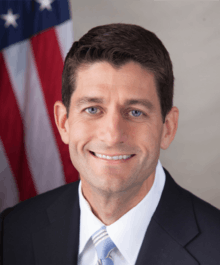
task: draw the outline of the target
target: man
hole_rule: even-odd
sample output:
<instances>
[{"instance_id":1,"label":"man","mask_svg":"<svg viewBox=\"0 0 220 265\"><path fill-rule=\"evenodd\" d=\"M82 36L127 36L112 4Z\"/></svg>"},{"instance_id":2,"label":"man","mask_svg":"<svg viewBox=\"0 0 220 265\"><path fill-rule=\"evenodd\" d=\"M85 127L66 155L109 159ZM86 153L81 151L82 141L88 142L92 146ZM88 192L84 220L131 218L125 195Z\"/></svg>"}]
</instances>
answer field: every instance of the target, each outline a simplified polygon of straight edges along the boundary
<instances>
[{"instance_id":1,"label":"man","mask_svg":"<svg viewBox=\"0 0 220 265\"><path fill-rule=\"evenodd\" d=\"M92 29L72 46L65 60L62 84L62 102L56 102L54 108L55 120L63 142L68 145L72 163L79 173L80 181L69 184L26 201L4 211L1 216L3 264L91 264L140 265L144 264L157 265L175 264L182 265L218 265L220 260L220 211L178 186L167 171L163 169L159 160L160 149L167 149L175 137L177 128L179 111L172 105L174 80L171 61L168 52L156 35L136 25L122 24L110 24Z\"/></svg>"}]
</instances>

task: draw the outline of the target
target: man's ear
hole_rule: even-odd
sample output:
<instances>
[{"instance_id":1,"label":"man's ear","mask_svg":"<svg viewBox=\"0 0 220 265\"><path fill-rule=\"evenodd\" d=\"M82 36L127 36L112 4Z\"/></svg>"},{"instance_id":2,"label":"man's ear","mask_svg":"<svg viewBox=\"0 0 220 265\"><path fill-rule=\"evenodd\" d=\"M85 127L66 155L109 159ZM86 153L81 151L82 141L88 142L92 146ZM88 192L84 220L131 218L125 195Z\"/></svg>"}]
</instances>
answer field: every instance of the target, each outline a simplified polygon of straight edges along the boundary
<instances>
[{"instance_id":1,"label":"man's ear","mask_svg":"<svg viewBox=\"0 0 220 265\"><path fill-rule=\"evenodd\" d=\"M161 141L161 145L160 147L165 150L166 149L167 149L173 140L175 136L178 126L179 111L177 107L172 107L172 108L168 114L166 115L165 122L163 125L163 129Z\"/></svg>"},{"instance_id":2,"label":"man's ear","mask_svg":"<svg viewBox=\"0 0 220 265\"><path fill-rule=\"evenodd\" d=\"M61 136L62 141L66 144L70 143L69 142L69 125L67 116L67 112L66 108L62 102L61 101L57 101L54 105L54 112L55 122L59 131L59 132Z\"/></svg>"}]
</instances>

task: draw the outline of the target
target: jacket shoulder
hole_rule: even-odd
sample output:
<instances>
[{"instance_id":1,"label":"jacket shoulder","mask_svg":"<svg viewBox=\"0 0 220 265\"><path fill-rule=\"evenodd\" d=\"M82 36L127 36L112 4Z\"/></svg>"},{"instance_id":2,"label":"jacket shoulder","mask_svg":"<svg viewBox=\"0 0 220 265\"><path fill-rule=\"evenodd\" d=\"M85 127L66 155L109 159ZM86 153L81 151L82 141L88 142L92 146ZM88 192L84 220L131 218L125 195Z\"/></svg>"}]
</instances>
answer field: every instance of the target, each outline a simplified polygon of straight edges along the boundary
<instances>
[{"instance_id":1,"label":"jacket shoulder","mask_svg":"<svg viewBox=\"0 0 220 265\"><path fill-rule=\"evenodd\" d=\"M25 201L19 203L13 207L5 209L0 215L0 262L4 250L4 260L5 264L35 264L35 260L33 248L33 235L41 232L45 228L49 227L54 221L54 216L61 221L65 215L69 216L73 214L78 216L79 214L75 210L78 203L78 188L79 180L73 183L64 185L53 190L43 193Z\"/></svg>"},{"instance_id":2,"label":"jacket shoulder","mask_svg":"<svg viewBox=\"0 0 220 265\"><path fill-rule=\"evenodd\" d=\"M161 211L168 211L170 215L168 219L168 224L172 221L173 226L178 228L178 232L183 238L186 235L191 233L192 237L187 241L183 244L189 253L202 265L214 265L219 264L220 254L218 246L220 245L220 210L195 195L189 191L183 188L175 182L169 173L166 169L164 169L166 174L166 182L165 186L166 194L165 198L167 203L163 203ZM192 234L192 227L194 227L194 232L197 232ZM178 214L182 218L176 218Z\"/></svg>"},{"instance_id":3,"label":"jacket shoulder","mask_svg":"<svg viewBox=\"0 0 220 265\"><path fill-rule=\"evenodd\" d=\"M214 206L198 197L193 194L191 194L192 199L196 215L197 215L200 220L200 218L203 220L207 219L207 221L211 221L211 219L215 220L220 221L220 210ZM218 225L220 224L219 222Z\"/></svg>"},{"instance_id":4,"label":"jacket shoulder","mask_svg":"<svg viewBox=\"0 0 220 265\"><path fill-rule=\"evenodd\" d=\"M15 218L21 219L23 216L23 218L27 218L32 215L35 216L39 213L44 211L55 201L61 196L69 190L73 193L77 193L78 195L78 189L79 181L77 181L72 183L64 185L49 191L45 192L34 197L21 202L12 207L6 208L0 215L0 224L2 223L4 219L7 219L7 223L10 223L10 220L15 220Z\"/></svg>"},{"instance_id":5,"label":"jacket shoulder","mask_svg":"<svg viewBox=\"0 0 220 265\"><path fill-rule=\"evenodd\" d=\"M198 234L185 246L189 253L192 253L195 258L203 264L207 264L214 265L219 263L220 255L218 246L220 245L220 210L215 207L209 203L198 197L189 191L176 184L178 189L182 195L182 199L185 200L186 197L190 198L194 217L198 230Z\"/></svg>"},{"instance_id":6,"label":"jacket shoulder","mask_svg":"<svg viewBox=\"0 0 220 265\"><path fill-rule=\"evenodd\" d=\"M219 245L220 243L220 210L215 207L209 203L199 198L193 194L191 192L191 196L193 204L195 216L198 225L201 231L203 231L209 234L215 238L218 237Z\"/></svg>"},{"instance_id":7,"label":"jacket shoulder","mask_svg":"<svg viewBox=\"0 0 220 265\"><path fill-rule=\"evenodd\" d=\"M195 218L200 230L213 229L220 231L220 210L214 206L202 199L197 196L196 195L180 186L176 183L177 186L180 191L184 196L184 197L188 196L187 197L191 198L192 205Z\"/></svg>"},{"instance_id":8,"label":"jacket shoulder","mask_svg":"<svg viewBox=\"0 0 220 265\"><path fill-rule=\"evenodd\" d=\"M175 187L176 190L178 190L178 194L179 194L181 199L184 200L189 197L192 203L195 216L197 216L197 219L203 219L205 218L217 220L217 224L218 223L220 216L220 210L209 203L200 198L191 192L182 187L178 184L175 181L171 176L169 172L164 168L163 168L165 172L167 182L173 185L170 185L168 186L172 188L168 191L170 192L172 190L173 193Z\"/></svg>"},{"instance_id":9,"label":"jacket shoulder","mask_svg":"<svg viewBox=\"0 0 220 265\"><path fill-rule=\"evenodd\" d=\"M199 231L198 235L187 247L188 251L193 252L195 257L199 257L198 260L202 261L201 265L202 264L207 264L214 265L219 263L220 257L219 247L220 245L220 210L208 203L203 200L192 194L191 195L194 209L195 217Z\"/></svg>"}]
</instances>

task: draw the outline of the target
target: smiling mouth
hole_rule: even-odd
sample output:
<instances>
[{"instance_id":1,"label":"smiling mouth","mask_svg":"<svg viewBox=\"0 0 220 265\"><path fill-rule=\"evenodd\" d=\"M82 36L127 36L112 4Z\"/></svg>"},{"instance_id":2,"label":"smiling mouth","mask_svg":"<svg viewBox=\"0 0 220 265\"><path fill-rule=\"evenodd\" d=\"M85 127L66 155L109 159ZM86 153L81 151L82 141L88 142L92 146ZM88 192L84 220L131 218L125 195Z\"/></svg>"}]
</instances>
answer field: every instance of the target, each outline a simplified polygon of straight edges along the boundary
<instances>
[{"instance_id":1,"label":"smiling mouth","mask_svg":"<svg viewBox=\"0 0 220 265\"><path fill-rule=\"evenodd\" d=\"M125 159L108 159L96 156L94 152L90 151L89 151L95 158L104 160L104 161L113 163L126 162L126 161L131 159L131 158L135 156L135 154L133 154L129 157Z\"/></svg>"}]
</instances>

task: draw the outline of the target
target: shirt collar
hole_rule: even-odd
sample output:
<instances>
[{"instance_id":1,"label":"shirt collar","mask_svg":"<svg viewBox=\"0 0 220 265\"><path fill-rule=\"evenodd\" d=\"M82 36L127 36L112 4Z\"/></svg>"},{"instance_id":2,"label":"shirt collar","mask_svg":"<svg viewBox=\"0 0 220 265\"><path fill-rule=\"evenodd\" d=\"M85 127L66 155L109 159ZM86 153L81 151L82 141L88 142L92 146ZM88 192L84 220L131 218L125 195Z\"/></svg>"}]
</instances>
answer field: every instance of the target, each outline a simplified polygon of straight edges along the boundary
<instances>
[{"instance_id":1,"label":"shirt collar","mask_svg":"<svg viewBox=\"0 0 220 265\"><path fill-rule=\"evenodd\" d=\"M79 198L80 212L81 210L80 217L80 231L79 250L79 254L82 252L86 244L92 235L99 229L104 225L93 213L91 208L89 204L85 198L84 197L82 193L81 185L81 181L80 181L78 190L79 194Z\"/></svg>"},{"instance_id":2,"label":"shirt collar","mask_svg":"<svg viewBox=\"0 0 220 265\"><path fill-rule=\"evenodd\" d=\"M145 235L147 229L151 219L156 209L160 199L165 183L165 173L159 160L158 161L154 182L150 190L144 198L134 207L115 222L109 226L106 226L108 234L115 244L120 252L129 263L134 264L136 260ZM79 254L82 252L86 244L92 235L99 229L104 225L93 213L89 204L86 200L82 194L81 187L81 182L80 180L79 189L79 200L81 213L80 228L80 237Z\"/></svg>"}]
</instances>

